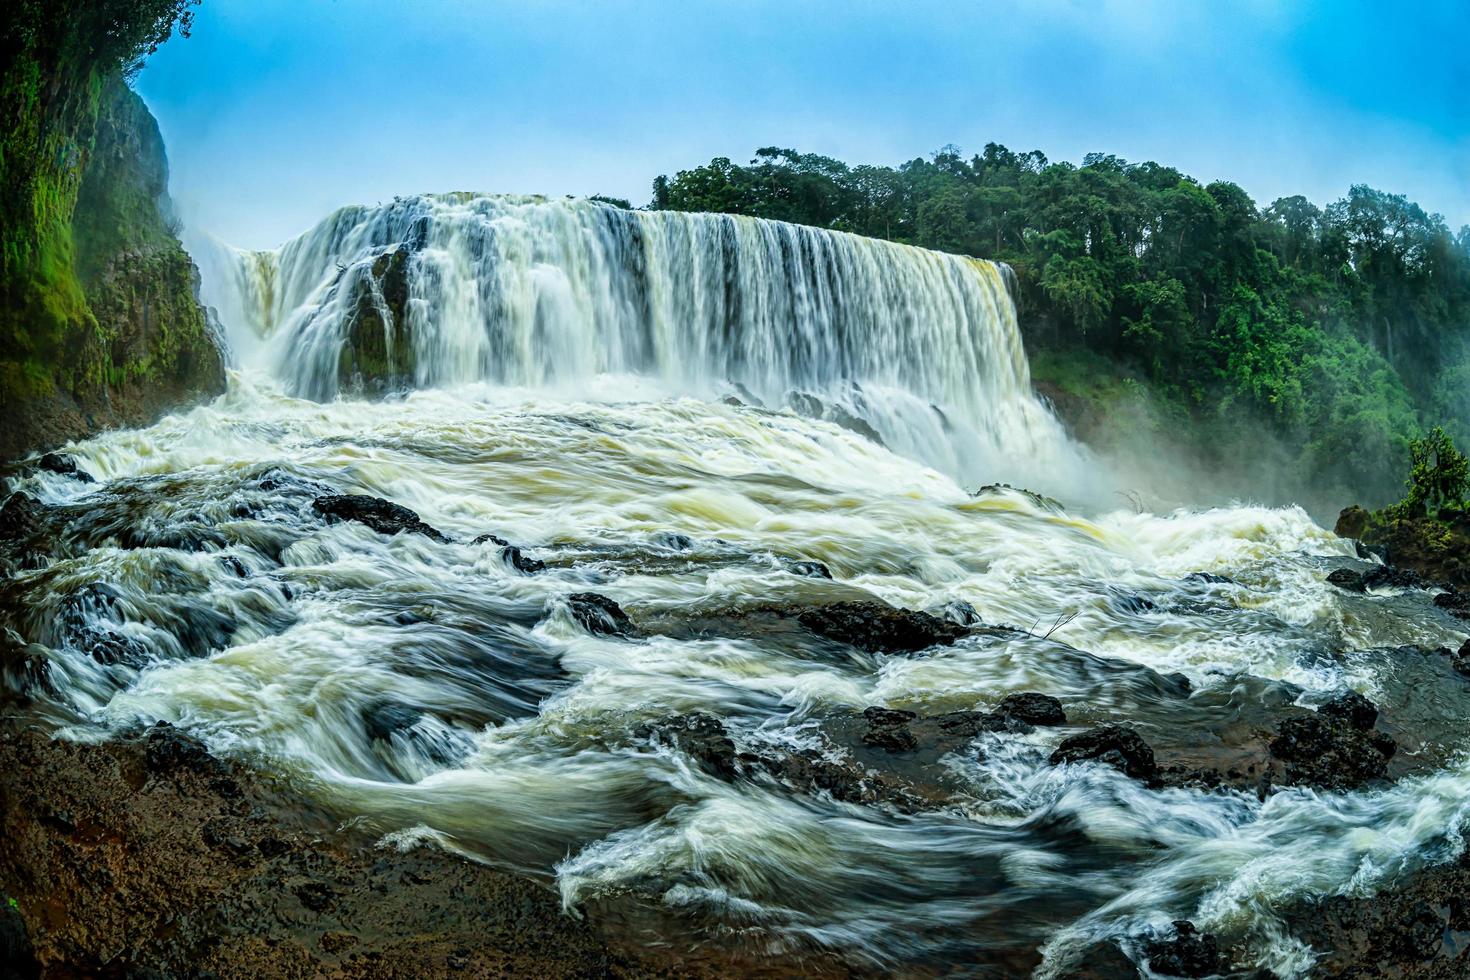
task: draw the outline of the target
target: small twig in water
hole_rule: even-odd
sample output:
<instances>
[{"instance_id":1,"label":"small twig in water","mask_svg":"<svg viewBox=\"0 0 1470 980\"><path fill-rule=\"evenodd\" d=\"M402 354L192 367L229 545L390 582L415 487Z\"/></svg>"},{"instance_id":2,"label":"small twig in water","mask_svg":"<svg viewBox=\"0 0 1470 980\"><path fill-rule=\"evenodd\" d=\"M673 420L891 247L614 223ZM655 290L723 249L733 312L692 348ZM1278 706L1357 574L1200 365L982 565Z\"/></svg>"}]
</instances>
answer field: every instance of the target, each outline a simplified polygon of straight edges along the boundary
<instances>
[{"instance_id":1,"label":"small twig in water","mask_svg":"<svg viewBox=\"0 0 1470 980\"><path fill-rule=\"evenodd\" d=\"M1041 639L1048 639L1055 631L1071 622L1078 614L1075 612L1072 613L1059 615L1057 619L1044 635L1042 635Z\"/></svg>"}]
</instances>

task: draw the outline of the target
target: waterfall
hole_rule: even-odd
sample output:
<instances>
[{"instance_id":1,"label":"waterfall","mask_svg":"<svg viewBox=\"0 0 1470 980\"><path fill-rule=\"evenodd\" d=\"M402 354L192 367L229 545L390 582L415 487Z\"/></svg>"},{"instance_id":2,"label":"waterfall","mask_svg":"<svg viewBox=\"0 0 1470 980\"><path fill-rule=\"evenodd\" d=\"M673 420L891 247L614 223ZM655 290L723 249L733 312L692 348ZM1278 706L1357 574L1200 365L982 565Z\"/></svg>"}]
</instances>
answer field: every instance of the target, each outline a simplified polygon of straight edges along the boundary
<instances>
[{"instance_id":1,"label":"waterfall","mask_svg":"<svg viewBox=\"0 0 1470 980\"><path fill-rule=\"evenodd\" d=\"M539 388L606 374L646 375L693 393L738 392L742 400L828 418L960 477L992 477L998 458L1021 456L1044 468L1072 458L1059 425L1033 395L1005 265L810 227L733 215L631 211L588 200L445 194L404 197L385 205L345 207L276 251L235 253L230 283L216 284L215 299L233 329L245 335L234 342L295 395L327 401L341 394L486 382Z\"/></svg>"}]
</instances>

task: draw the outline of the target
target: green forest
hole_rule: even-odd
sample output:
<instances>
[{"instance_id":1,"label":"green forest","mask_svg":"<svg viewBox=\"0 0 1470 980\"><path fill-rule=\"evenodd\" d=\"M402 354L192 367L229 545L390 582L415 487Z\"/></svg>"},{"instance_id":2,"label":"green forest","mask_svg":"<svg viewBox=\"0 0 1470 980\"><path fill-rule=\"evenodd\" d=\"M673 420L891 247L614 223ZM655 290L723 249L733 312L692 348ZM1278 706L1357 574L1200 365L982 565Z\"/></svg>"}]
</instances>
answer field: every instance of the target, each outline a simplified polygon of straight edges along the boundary
<instances>
[{"instance_id":1,"label":"green forest","mask_svg":"<svg viewBox=\"0 0 1470 980\"><path fill-rule=\"evenodd\" d=\"M746 166L725 158L654 181L651 208L743 214L808 224L1006 262L1016 271L1024 332L1039 387L1057 400L1081 400L1096 414L1170 432L1189 430L1188 445L1213 467L1259 457L1264 443L1295 475L1294 486L1346 503L1345 494L1378 505L1401 494L1411 440L1441 423L1463 445L1467 440L1464 405L1470 365L1470 226L1452 232L1442 217L1401 196L1355 184L1344 198L1321 207L1298 195L1260 205L1233 182L1200 183L1175 168L1090 153L1079 166L992 143L968 158L953 146L896 168L849 164L827 157L767 146Z\"/></svg>"}]
</instances>

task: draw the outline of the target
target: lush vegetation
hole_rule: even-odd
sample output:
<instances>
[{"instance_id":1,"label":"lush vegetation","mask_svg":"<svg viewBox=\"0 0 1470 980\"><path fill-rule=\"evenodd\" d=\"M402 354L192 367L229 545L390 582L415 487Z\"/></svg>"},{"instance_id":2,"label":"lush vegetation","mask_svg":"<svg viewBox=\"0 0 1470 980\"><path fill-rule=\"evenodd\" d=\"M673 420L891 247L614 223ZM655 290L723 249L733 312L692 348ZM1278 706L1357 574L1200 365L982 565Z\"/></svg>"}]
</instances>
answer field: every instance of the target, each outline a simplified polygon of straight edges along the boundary
<instances>
[{"instance_id":1,"label":"lush vegetation","mask_svg":"<svg viewBox=\"0 0 1470 980\"><path fill-rule=\"evenodd\" d=\"M196 0L9 0L0 23L0 102L6 116L0 124L0 403L10 404L51 391L58 384L57 367L68 361L83 384L103 384L105 369L91 336L97 327L76 268L76 245L72 220L108 81L136 70L142 60L176 31L187 33Z\"/></svg>"},{"instance_id":2,"label":"lush vegetation","mask_svg":"<svg viewBox=\"0 0 1470 980\"><path fill-rule=\"evenodd\" d=\"M1026 335L1043 379L1067 386L1068 377L1047 378L1046 364L1071 364L1084 351L1094 376L1122 380L1103 387L1147 388L1156 418L1188 421L1197 450L1220 466L1258 454L1257 444L1267 439L1304 485L1382 503L1394 498L1410 447L1427 422L1442 421L1464 440L1469 436L1462 407L1470 377L1470 226L1453 234L1442 218L1401 197L1360 185L1324 209L1297 195L1261 207L1233 182L1201 183L1171 167L1090 154L1080 166L991 144L968 159L953 147L897 167L850 166L834 159L777 148L762 148L747 166L723 158L654 182L652 208L739 213L793 221L1006 261L1018 274Z\"/></svg>"}]
</instances>

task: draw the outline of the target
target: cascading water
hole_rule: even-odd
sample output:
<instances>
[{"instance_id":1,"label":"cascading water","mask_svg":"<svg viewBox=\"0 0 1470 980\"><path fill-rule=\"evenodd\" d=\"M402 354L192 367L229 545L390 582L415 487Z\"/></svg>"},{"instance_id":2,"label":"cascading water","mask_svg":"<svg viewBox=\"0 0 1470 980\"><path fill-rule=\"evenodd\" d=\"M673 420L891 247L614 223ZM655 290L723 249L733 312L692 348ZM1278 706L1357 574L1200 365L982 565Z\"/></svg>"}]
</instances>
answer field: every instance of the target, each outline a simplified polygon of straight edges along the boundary
<instances>
[{"instance_id":1,"label":"cascading water","mask_svg":"<svg viewBox=\"0 0 1470 980\"><path fill-rule=\"evenodd\" d=\"M1297 899L1372 889L1458 852L1470 782L1461 729L1470 694L1436 648L1460 645L1466 630L1419 591L1347 593L1324 581L1330 569L1358 564L1352 548L1294 508L1083 514L1018 491L969 493L957 479L1015 479L1027 454L1067 458L1066 442L1033 397L1000 266L749 218L629 213L594 204L442 195L343 211L275 253L204 255L209 293L229 329L241 368L222 399L143 430L110 433L69 448L97 484L39 471L11 481L41 504L33 537L0 545L9 569L0 616L50 668L35 709L77 739L163 719L287 774L334 812L399 841L430 842L546 878L570 905L631 893L706 931L791 949L815 946L892 970L1057 974L1110 938L1141 962L1145 937L1183 916L1222 935L1242 962L1302 976L1313 960L1280 916ZM1373 698L1400 746L1375 785L1330 792L1243 776L1285 718L1303 717L1349 687ZM802 617L852 599L934 611L952 624L939 645L888 651L831 638ZM1101 761L1050 762L1062 737L1113 721L1132 724L1158 755L1159 777L1138 780ZM414 509L439 535L326 520L315 499L334 493L370 493ZM980 716L1020 691L1058 697L1067 724L1035 727ZM635 626L622 633L587 611L588 591L618 602ZM1194 770L1226 775L1205 789Z\"/></svg>"},{"instance_id":2,"label":"cascading water","mask_svg":"<svg viewBox=\"0 0 1470 980\"><path fill-rule=\"evenodd\" d=\"M573 384L608 372L643 375L700 396L731 387L746 398L855 424L893 447L964 479L992 478L997 469L1055 487L1076 479L1078 460L1056 421L1033 396L1005 266L836 232L731 215L631 211L595 202L452 194L403 198L384 206L345 208L275 252L238 253L218 278L214 300L247 335L240 343L293 394L323 400L360 386L425 388L479 381L533 387Z\"/></svg>"}]
</instances>

